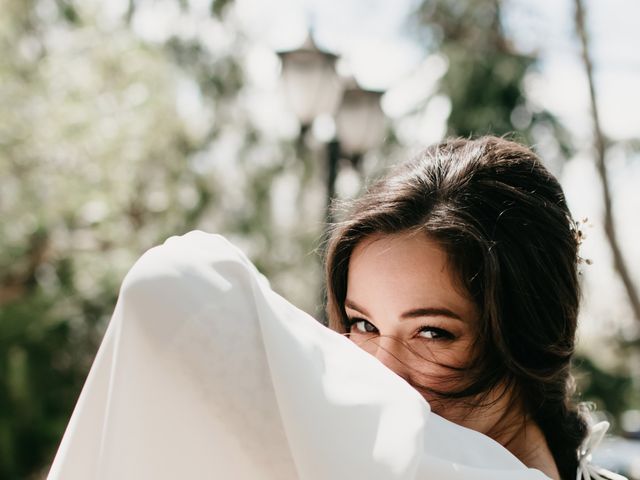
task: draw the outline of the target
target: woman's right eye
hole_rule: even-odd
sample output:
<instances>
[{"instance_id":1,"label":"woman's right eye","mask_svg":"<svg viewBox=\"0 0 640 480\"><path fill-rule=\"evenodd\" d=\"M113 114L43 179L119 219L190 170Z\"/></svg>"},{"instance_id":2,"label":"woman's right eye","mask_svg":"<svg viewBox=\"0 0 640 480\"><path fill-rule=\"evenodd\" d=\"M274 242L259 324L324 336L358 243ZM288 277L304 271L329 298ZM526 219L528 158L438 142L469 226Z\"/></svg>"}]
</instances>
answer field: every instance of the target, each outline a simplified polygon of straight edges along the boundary
<instances>
[{"instance_id":1,"label":"woman's right eye","mask_svg":"<svg viewBox=\"0 0 640 480\"><path fill-rule=\"evenodd\" d=\"M378 329L368 321L363 319L351 319L351 330L356 330L360 333L375 333Z\"/></svg>"}]
</instances>

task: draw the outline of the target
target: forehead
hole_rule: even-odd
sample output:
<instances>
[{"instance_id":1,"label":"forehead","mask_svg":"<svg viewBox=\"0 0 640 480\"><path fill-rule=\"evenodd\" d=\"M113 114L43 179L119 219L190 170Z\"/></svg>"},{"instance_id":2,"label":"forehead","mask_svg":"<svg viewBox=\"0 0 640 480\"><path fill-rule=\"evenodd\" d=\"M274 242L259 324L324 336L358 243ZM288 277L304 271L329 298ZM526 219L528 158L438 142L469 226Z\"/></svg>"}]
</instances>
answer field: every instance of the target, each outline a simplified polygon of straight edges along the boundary
<instances>
[{"instance_id":1,"label":"forehead","mask_svg":"<svg viewBox=\"0 0 640 480\"><path fill-rule=\"evenodd\" d=\"M353 302L391 314L396 314L402 309L429 307L439 307L448 308L468 317L474 317L475 307L469 296L457 282L456 277L449 264L447 254L437 242L421 232L398 234L377 234L366 238L356 246L350 258L347 291L348 298Z\"/></svg>"}]
</instances>

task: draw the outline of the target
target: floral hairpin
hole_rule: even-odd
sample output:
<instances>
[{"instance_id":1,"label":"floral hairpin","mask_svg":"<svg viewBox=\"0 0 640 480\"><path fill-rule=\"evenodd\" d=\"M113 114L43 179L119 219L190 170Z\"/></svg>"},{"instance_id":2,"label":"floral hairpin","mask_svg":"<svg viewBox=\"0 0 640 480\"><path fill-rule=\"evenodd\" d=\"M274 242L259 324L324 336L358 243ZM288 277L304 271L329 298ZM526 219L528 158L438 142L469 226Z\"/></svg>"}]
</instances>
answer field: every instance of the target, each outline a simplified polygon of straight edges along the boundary
<instances>
[{"instance_id":1,"label":"floral hairpin","mask_svg":"<svg viewBox=\"0 0 640 480\"><path fill-rule=\"evenodd\" d=\"M585 227L591 227L593 226L589 221L587 216L579 220L572 219L572 231L577 246L580 247L582 243L587 237L585 233L584 234ZM578 254L577 259L577 263L580 264L584 263L585 264L590 265L594 262L591 259L585 258Z\"/></svg>"}]
</instances>

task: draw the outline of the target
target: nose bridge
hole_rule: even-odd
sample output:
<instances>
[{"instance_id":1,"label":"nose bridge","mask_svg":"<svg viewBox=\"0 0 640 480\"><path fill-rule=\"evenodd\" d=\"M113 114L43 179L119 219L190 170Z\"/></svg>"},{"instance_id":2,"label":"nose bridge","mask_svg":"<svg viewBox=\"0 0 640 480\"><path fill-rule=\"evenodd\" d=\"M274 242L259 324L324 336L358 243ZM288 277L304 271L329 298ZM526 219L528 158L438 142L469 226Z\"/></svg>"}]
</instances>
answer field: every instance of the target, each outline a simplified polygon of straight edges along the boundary
<instances>
[{"instance_id":1,"label":"nose bridge","mask_svg":"<svg viewBox=\"0 0 640 480\"><path fill-rule=\"evenodd\" d=\"M407 368L404 360L406 348L400 339L392 336L381 336L373 340L374 346L372 353L379 361L399 375L405 377L406 370Z\"/></svg>"}]
</instances>

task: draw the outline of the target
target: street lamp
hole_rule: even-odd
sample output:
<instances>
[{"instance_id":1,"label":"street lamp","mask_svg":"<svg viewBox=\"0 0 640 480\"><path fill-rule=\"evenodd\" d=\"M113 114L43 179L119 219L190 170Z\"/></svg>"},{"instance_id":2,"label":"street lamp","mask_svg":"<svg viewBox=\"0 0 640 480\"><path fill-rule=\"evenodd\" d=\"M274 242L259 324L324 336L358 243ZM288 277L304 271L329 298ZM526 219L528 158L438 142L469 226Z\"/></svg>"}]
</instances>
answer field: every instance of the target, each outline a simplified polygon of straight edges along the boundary
<instances>
[{"instance_id":1,"label":"street lamp","mask_svg":"<svg viewBox=\"0 0 640 480\"><path fill-rule=\"evenodd\" d=\"M381 96L385 92L361 89L353 79L350 84L344 91L343 96L336 115L336 134L339 139L342 153L350 158L356 167L362 155L369 151L378 147L382 144L385 128L385 117L380 105Z\"/></svg>"},{"instance_id":2,"label":"street lamp","mask_svg":"<svg viewBox=\"0 0 640 480\"><path fill-rule=\"evenodd\" d=\"M384 136L385 118L380 105L380 98L383 92L366 90L359 87L354 80L345 81L336 73L335 66L338 55L317 48L310 33L302 46L294 50L278 52L282 65L282 80L285 96L291 108L301 124L299 142L303 146L305 136L314 119L320 115L327 114L334 116L336 127L336 137L327 143L327 209L326 218L328 223L332 222L330 205L335 193L335 183L341 156L348 157L356 167L361 157L368 151L380 145Z\"/></svg>"},{"instance_id":3,"label":"street lamp","mask_svg":"<svg viewBox=\"0 0 640 480\"><path fill-rule=\"evenodd\" d=\"M294 50L277 52L282 64L282 83L287 100L300 123L302 133L306 132L315 118L323 114L334 114L341 98L343 86L335 70L337 55L318 49L309 33L303 45Z\"/></svg>"},{"instance_id":4,"label":"street lamp","mask_svg":"<svg viewBox=\"0 0 640 480\"><path fill-rule=\"evenodd\" d=\"M327 190L326 227L323 236L323 241L327 239L329 225L333 222L331 204L335 194L335 186L341 157L348 157L354 167L358 167L359 161L367 151L380 145L384 136L385 118L380 105L380 98L383 92L365 90L359 87L354 80L346 82L340 78L335 69L338 55L318 49L310 33L302 46L294 50L278 52L282 65L281 76L285 95L290 106L300 122L300 131L297 143L301 154L304 147L307 133L315 118L321 115L328 114L334 117L336 128L336 136L326 144L327 178ZM324 292L319 305L325 305ZM326 324L322 309L320 315Z\"/></svg>"}]
</instances>

